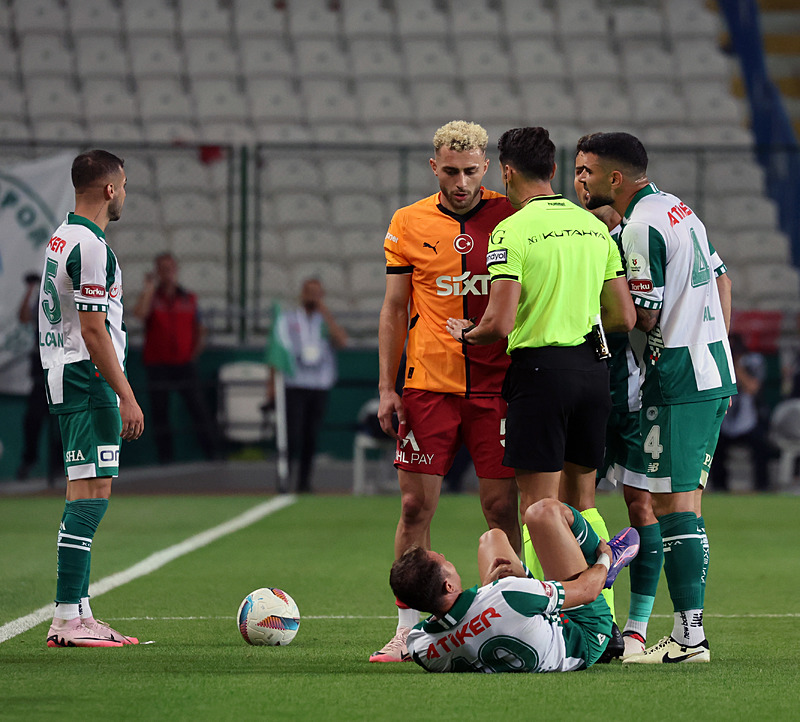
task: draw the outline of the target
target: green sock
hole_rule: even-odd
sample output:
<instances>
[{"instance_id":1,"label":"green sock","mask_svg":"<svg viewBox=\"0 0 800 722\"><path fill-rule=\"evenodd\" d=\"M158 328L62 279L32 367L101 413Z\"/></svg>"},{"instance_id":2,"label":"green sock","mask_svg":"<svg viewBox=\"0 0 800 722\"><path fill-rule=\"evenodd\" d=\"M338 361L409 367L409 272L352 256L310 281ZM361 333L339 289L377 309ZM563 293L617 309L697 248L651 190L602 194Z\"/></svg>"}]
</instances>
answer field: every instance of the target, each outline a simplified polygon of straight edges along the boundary
<instances>
[{"instance_id":1,"label":"green sock","mask_svg":"<svg viewBox=\"0 0 800 722\"><path fill-rule=\"evenodd\" d=\"M654 524L634 528L640 535L640 551L630 564L630 584L631 596L629 614L629 621L639 622L647 624L651 615L664 558L663 544L661 536L661 528L658 522Z\"/></svg>"},{"instance_id":2,"label":"green sock","mask_svg":"<svg viewBox=\"0 0 800 722\"><path fill-rule=\"evenodd\" d=\"M703 561L703 571L701 581L701 609L704 605L704 600L710 557L710 551L708 539L705 527L705 523L703 518L701 515L697 520L698 532L701 536L703 547L704 558Z\"/></svg>"},{"instance_id":3,"label":"green sock","mask_svg":"<svg viewBox=\"0 0 800 722\"><path fill-rule=\"evenodd\" d=\"M108 499L80 499L65 502L65 510L63 514L58 537L58 564L56 601L60 603L79 604L82 596L87 596L90 564L91 545L96 529L108 506Z\"/></svg>"},{"instance_id":4,"label":"green sock","mask_svg":"<svg viewBox=\"0 0 800 722\"><path fill-rule=\"evenodd\" d=\"M594 531L598 538L599 544L599 537L609 541L610 537L605 521L595 507L580 512L581 516L586 520ZM608 605L612 615L612 619L616 624L614 593L613 588L605 589L601 592Z\"/></svg>"},{"instance_id":5,"label":"green sock","mask_svg":"<svg viewBox=\"0 0 800 722\"><path fill-rule=\"evenodd\" d=\"M587 564L592 565L596 563L597 559L596 551L600 540L598 534L590 525L590 521L574 508L569 505L565 505L573 512L573 522L570 529L578 542ZM590 517L593 510L599 519L596 509L590 509L586 512Z\"/></svg>"},{"instance_id":6,"label":"green sock","mask_svg":"<svg viewBox=\"0 0 800 722\"><path fill-rule=\"evenodd\" d=\"M704 551L702 537L698 530L698 517L692 512L677 512L664 515L659 518L664 552L664 568L670 594L675 612L702 609L703 601Z\"/></svg>"}]
</instances>

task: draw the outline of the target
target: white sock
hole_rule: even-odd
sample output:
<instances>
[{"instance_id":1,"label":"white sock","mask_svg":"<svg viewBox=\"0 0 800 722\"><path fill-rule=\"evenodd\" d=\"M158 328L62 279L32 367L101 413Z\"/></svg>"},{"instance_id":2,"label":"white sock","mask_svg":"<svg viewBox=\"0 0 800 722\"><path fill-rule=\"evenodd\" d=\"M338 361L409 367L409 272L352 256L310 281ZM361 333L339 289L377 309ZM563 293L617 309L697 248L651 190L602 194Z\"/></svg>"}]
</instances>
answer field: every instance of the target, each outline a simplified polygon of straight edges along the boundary
<instances>
[{"instance_id":1,"label":"white sock","mask_svg":"<svg viewBox=\"0 0 800 722\"><path fill-rule=\"evenodd\" d=\"M80 615L82 619L85 619L93 617L93 615L88 596L81 598L79 609L80 609Z\"/></svg>"},{"instance_id":2,"label":"white sock","mask_svg":"<svg viewBox=\"0 0 800 722\"><path fill-rule=\"evenodd\" d=\"M672 638L679 643L685 646L697 646L706 639L703 624L703 609L694 609L674 613L674 625L672 634Z\"/></svg>"},{"instance_id":3,"label":"white sock","mask_svg":"<svg viewBox=\"0 0 800 722\"><path fill-rule=\"evenodd\" d=\"M62 603L56 602L55 604L54 619L71 620L80 617L79 603L72 604Z\"/></svg>"},{"instance_id":4,"label":"white sock","mask_svg":"<svg viewBox=\"0 0 800 722\"><path fill-rule=\"evenodd\" d=\"M633 632L639 634L642 638L646 640L648 622L638 621L629 619L626 623L623 631L623 635L626 632Z\"/></svg>"},{"instance_id":5,"label":"white sock","mask_svg":"<svg viewBox=\"0 0 800 722\"><path fill-rule=\"evenodd\" d=\"M419 623L420 615L419 611L414 609L398 607L398 628L403 627L413 628L417 624Z\"/></svg>"}]
</instances>

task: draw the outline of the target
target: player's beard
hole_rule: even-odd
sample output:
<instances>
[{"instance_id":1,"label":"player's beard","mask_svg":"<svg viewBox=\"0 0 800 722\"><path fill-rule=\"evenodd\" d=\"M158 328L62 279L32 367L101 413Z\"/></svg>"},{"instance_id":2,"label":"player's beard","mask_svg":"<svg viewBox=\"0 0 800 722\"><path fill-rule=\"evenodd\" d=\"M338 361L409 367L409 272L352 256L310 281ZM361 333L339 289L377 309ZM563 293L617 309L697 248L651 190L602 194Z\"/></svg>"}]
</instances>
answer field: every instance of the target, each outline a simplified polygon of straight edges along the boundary
<instances>
[{"instance_id":1,"label":"player's beard","mask_svg":"<svg viewBox=\"0 0 800 722\"><path fill-rule=\"evenodd\" d=\"M594 210L603 206L609 206L613 205L614 199L611 195L604 196L602 195L594 195L589 193L585 201L585 208L588 210Z\"/></svg>"},{"instance_id":2,"label":"player's beard","mask_svg":"<svg viewBox=\"0 0 800 722\"><path fill-rule=\"evenodd\" d=\"M442 193L454 209L466 209L475 204L476 198L480 193L480 187L462 199L456 198L454 192L446 191L440 187Z\"/></svg>"}]
</instances>

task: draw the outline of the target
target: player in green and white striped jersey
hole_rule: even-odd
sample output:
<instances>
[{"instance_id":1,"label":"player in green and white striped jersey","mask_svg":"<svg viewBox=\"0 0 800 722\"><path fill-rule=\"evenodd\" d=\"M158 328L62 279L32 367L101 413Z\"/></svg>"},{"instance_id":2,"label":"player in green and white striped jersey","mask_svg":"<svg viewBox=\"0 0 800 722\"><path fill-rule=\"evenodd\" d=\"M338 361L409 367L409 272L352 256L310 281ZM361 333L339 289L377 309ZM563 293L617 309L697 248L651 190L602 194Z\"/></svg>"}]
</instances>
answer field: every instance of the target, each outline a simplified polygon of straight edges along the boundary
<instances>
[{"instance_id":1,"label":"player in green and white striped jersey","mask_svg":"<svg viewBox=\"0 0 800 722\"><path fill-rule=\"evenodd\" d=\"M588 195L587 208L610 205L622 216L622 245L626 260L628 281L637 311L637 328L648 334L643 357L642 411L640 418L643 447L648 460L647 480L664 545L665 571L675 614L673 632L653 647L625 658L625 663L707 662L710 655L702 620L709 551L700 501L729 397L736 392L735 377L727 336L730 316L730 284L724 265L707 237L705 228L693 211L677 197L658 190L647 178L647 153L639 140L627 133L598 133L582 138L576 162L582 169L578 177Z\"/></svg>"},{"instance_id":2,"label":"player in green and white striped jersey","mask_svg":"<svg viewBox=\"0 0 800 722\"><path fill-rule=\"evenodd\" d=\"M434 614L410 631L406 644L413 660L430 672L558 672L582 670L594 664L605 649L611 630L611 613L605 600L600 594L604 586L610 587L619 572L638 552L638 534L628 527L607 544L599 538L582 515L573 508L548 497L527 507L524 522L530 530L538 559L549 582L534 579L520 561L503 530L492 529L481 536L477 558L482 586L464 590L457 570L440 554L414 546L393 564L389 582L398 599L415 608Z\"/></svg>"},{"instance_id":3,"label":"player in green and white striped jersey","mask_svg":"<svg viewBox=\"0 0 800 722\"><path fill-rule=\"evenodd\" d=\"M122 277L115 255L106 242L105 229L109 222L119 220L126 195L123 161L107 151L95 150L77 156L72 165L72 179L75 190L75 210L55 232L47 245L40 292L39 343L51 413L58 416L65 455L67 486L65 508L59 529L56 607L46 643L50 647L106 647L137 643L136 638L126 637L93 618L88 595L91 549L94 534L108 506L112 479L118 473L120 438L134 440L141 436L144 426L143 416L125 374L127 336L122 316Z\"/></svg>"}]
</instances>

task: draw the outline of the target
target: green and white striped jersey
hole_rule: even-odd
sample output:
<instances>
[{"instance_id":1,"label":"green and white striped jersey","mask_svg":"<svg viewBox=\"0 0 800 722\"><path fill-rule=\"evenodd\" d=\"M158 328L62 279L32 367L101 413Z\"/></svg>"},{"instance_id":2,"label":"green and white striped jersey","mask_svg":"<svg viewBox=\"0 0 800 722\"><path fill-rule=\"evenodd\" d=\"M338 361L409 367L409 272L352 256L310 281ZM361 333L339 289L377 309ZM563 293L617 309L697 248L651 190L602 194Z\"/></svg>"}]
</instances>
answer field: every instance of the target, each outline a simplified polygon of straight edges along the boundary
<instances>
[{"instance_id":1,"label":"green and white striped jersey","mask_svg":"<svg viewBox=\"0 0 800 722\"><path fill-rule=\"evenodd\" d=\"M574 622L564 625L559 615L564 602L564 591L561 583L527 578L508 577L491 584L464 590L450 611L440 619L431 617L411 630L407 639L407 647L414 661L430 672L528 672L532 673L579 670L585 668L586 662L581 655L582 634Z\"/></svg>"},{"instance_id":2,"label":"green and white striped jersey","mask_svg":"<svg viewBox=\"0 0 800 722\"><path fill-rule=\"evenodd\" d=\"M45 262L40 288L39 311L39 342L41 362L46 374L49 402L54 413L69 413L87 408L91 398L94 407L118 405L118 400L114 392L92 363L81 333L79 311L93 311L106 313L106 325L120 365L124 371L127 351L127 334L123 320L122 289L122 275L115 255L106 242L104 233L95 223L71 212L64 223L57 228L46 247Z\"/></svg>"},{"instance_id":3,"label":"green and white striped jersey","mask_svg":"<svg viewBox=\"0 0 800 722\"><path fill-rule=\"evenodd\" d=\"M709 241L705 227L694 212L677 197L660 191L651 182L636 194L626 210L622 223L622 241L629 287L635 304L641 308L661 310L658 322L648 334L643 361L642 403L646 406L685 403L725 397L736 393L735 375L715 276L726 272L725 266Z\"/></svg>"}]
</instances>

